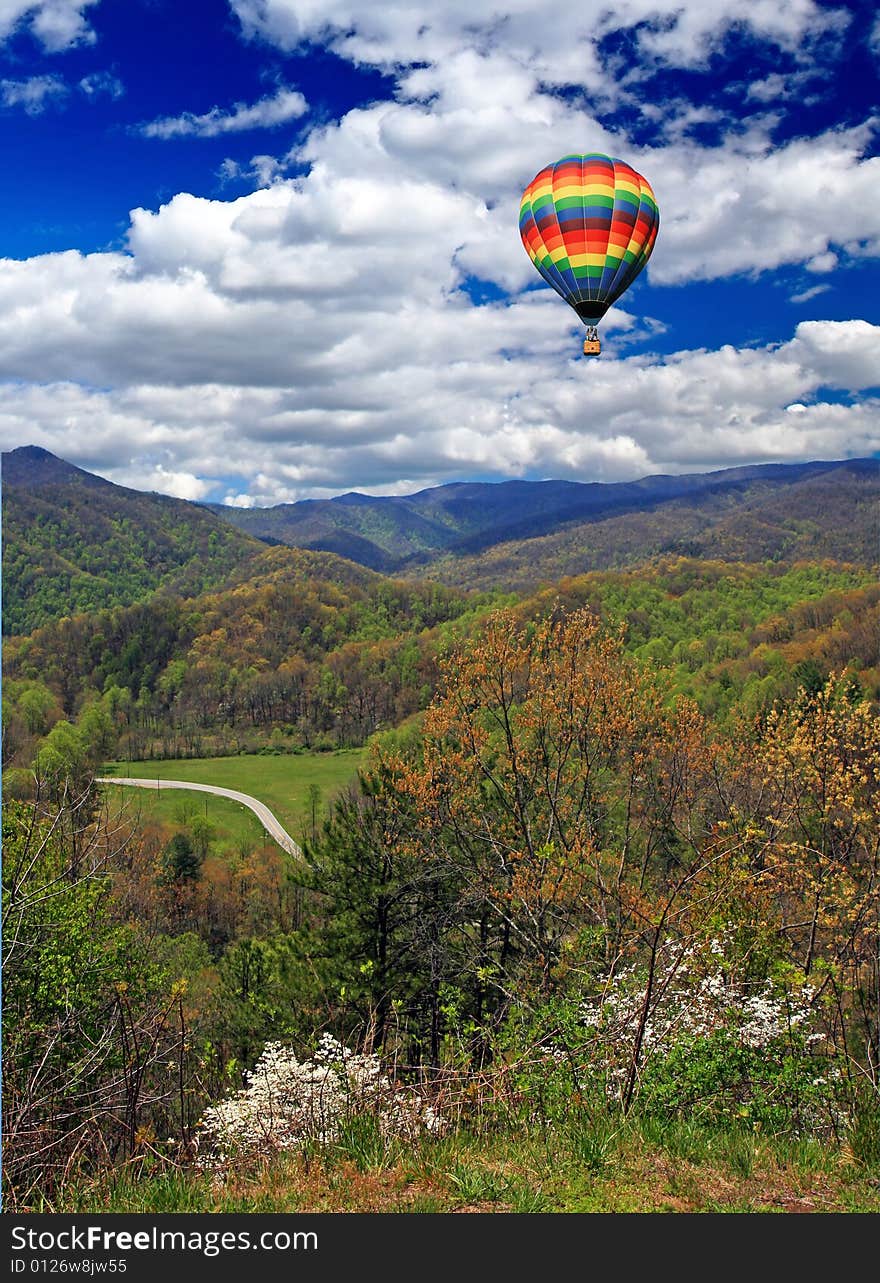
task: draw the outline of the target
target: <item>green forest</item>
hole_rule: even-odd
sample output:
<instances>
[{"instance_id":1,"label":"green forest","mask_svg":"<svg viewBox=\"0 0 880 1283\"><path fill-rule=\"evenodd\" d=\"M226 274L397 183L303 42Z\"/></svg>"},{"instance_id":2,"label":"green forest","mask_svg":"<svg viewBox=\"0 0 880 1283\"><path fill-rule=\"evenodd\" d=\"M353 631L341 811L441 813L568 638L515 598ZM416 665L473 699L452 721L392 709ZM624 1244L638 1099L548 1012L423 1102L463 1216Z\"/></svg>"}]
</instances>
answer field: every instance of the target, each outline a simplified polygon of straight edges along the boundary
<instances>
[{"instance_id":1,"label":"green forest","mask_svg":"<svg viewBox=\"0 0 880 1283\"><path fill-rule=\"evenodd\" d=\"M105 607L129 604L159 590L186 595L223 582L233 570L263 550L263 545L195 505L162 495L147 495L116 486L30 447L3 455L3 635L26 634L48 620Z\"/></svg>"},{"instance_id":2,"label":"green forest","mask_svg":"<svg viewBox=\"0 0 880 1283\"><path fill-rule=\"evenodd\" d=\"M260 545L234 566L220 563L183 588L137 582L123 566L112 594L79 610L42 601L39 626L17 622L4 647L3 778L4 1185L14 1210L687 1211L880 1211L880 955L880 755L877 567L866 557L776 556L746 560L673 552L515 588L384 575L328 552ZM304 851L285 852L256 824L188 792L149 800L96 782L104 774L191 779L235 787L272 805Z\"/></svg>"}]
</instances>

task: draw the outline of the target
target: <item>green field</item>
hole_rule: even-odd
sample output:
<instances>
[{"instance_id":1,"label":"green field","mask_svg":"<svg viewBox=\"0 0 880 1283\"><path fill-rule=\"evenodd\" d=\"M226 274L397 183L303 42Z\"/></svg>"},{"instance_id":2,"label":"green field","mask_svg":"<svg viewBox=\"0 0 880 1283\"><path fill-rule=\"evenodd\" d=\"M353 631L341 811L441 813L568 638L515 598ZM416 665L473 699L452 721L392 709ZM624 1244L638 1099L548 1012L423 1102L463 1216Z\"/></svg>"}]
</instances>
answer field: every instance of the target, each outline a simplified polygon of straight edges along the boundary
<instances>
[{"instance_id":1,"label":"green field","mask_svg":"<svg viewBox=\"0 0 880 1283\"><path fill-rule=\"evenodd\" d=\"M243 792L265 803L297 842L311 827L313 785L319 790L317 805L319 822L332 798L352 781L364 759L363 749L346 749L328 753L268 755L243 755L226 757L105 763L101 775L155 779L174 779L221 786ZM232 800L196 792L137 789L120 787L106 789L114 811L123 805L142 815L170 825L185 825L196 816L206 816L215 827L219 846L233 845L246 838L264 840L266 833L251 810Z\"/></svg>"}]
</instances>

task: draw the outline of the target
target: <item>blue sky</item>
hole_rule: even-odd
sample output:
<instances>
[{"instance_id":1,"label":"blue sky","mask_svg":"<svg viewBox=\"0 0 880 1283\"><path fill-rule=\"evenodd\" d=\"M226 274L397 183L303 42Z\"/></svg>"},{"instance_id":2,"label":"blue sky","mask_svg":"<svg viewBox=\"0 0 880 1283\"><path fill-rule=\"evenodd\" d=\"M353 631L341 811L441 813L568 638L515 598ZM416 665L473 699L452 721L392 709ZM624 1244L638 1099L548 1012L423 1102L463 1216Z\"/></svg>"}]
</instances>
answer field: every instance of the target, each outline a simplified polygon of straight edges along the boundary
<instances>
[{"instance_id":1,"label":"blue sky","mask_svg":"<svg viewBox=\"0 0 880 1283\"><path fill-rule=\"evenodd\" d=\"M557 477L603 481L756 462L871 455L880 449L880 81L880 25L875 6L796 0L622 0L614 6L511 0L502 12L485 0L390 0L382 6L350 0L5 0L0 6L0 128L6 172L0 220L0 439L4 450L32 442L125 485L244 505L346 492L403 493L449 480ZM536 275L517 237L519 193L540 167L569 151L603 150L632 162L655 186L662 217L653 260L606 320L600 360L581 358L577 318Z\"/></svg>"}]
</instances>

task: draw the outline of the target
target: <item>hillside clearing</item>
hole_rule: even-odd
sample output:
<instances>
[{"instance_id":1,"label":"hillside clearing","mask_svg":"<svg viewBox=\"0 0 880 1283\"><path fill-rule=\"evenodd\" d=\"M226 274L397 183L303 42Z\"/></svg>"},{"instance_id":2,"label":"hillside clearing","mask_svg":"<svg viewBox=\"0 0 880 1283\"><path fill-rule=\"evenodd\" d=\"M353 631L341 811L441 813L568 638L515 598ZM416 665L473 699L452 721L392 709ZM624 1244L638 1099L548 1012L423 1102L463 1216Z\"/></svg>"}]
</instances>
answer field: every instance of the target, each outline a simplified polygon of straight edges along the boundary
<instances>
[{"instance_id":1,"label":"hillside clearing","mask_svg":"<svg viewBox=\"0 0 880 1283\"><path fill-rule=\"evenodd\" d=\"M274 755L242 755L229 757L106 762L101 774L156 779L177 779L235 789L265 802L296 841L311 829L313 798L319 823L329 800L354 780L365 755L362 749L346 749L328 753L305 753ZM220 842L263 835L263 829L253 814L238 802L207 794L142 790L132 799L133 790L118 787L111 790L126 805L139 807L141 816L169 824L185 822L189 815L205 815L218 825Z\"/></svg>"}]
</instances>

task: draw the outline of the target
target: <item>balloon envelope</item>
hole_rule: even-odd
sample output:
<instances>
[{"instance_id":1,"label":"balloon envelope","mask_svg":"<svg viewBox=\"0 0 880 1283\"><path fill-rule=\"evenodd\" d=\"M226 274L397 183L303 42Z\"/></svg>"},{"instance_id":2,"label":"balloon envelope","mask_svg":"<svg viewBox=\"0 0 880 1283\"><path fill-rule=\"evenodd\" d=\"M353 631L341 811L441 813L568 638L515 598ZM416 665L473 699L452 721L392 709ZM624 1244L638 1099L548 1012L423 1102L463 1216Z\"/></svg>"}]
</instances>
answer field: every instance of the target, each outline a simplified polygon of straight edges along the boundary
<instances>
[{"instance_id":1,"label":"balloon envelope","mask_svg":"<svg viewBox=\"0 0 880 1283\"><path fill-rule=\"evenodd\" d=\"M541 170L527 186L520 207L520 232L524 245L538 271L588 325L595 325L643 269L654 247L659 225L659 210L649 182L623 161L600 153L570 154Z\"/></svg>"}]
</instances>

